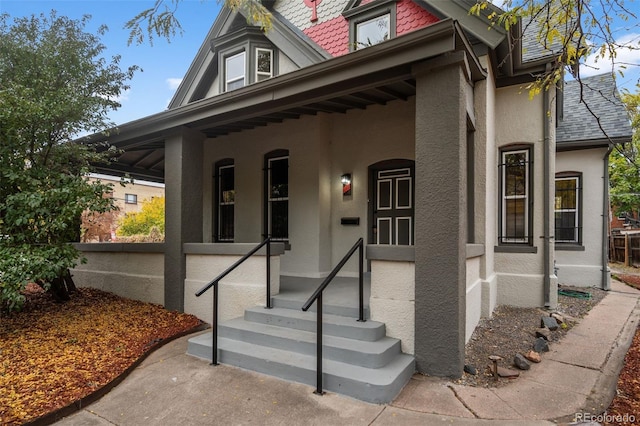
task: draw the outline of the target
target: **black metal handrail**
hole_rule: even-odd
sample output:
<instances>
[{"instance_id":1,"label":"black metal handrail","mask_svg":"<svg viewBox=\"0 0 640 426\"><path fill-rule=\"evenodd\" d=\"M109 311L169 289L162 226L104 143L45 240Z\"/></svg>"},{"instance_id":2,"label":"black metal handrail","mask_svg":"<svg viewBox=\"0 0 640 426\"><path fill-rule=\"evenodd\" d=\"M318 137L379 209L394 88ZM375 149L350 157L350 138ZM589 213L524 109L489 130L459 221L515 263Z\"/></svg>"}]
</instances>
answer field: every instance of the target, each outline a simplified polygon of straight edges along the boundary
<instances>
[{"instance_id":1,"label":"black metal handrail","mask_svg":"<svg viewBox=\"0 0 640 426\"><path fill-rule=\"evenodd\" d=\"M270 282L271 274L270 262L271 252L271 242L272 238L268 237L219 275L195 293L195 297L199 297L212 287L214 288L213 299L212 337L212 365L218 365L217 358L217 328L218 320L217 316L218 308L218 282L225 277L258 251L266 244L266 309L272 309L271 294L271 286Z\"/></svg>"},{"instance_id":2,"label":"black metal handrail","mask_svg":"<svg viewBox=\"0 0 640 426\"><path fill-rule=\"evenodd\" d=\"M323 292L329 284L356 251L359 250L359 316L358 321L363 322L367 320L364 317L364 298L363 275L363 253L364 245L361 237L336 266L322 283L310 297L303 306L302 310L306 312L316 300L317 302L317 366L316 370L317 378L317 385L314 393L321 395L323 394L322 377L323 374L322 363L323 358L322 353L322 334L323 336L322 325L323 305L322 298Z\"/></svg>"}]
</instances>

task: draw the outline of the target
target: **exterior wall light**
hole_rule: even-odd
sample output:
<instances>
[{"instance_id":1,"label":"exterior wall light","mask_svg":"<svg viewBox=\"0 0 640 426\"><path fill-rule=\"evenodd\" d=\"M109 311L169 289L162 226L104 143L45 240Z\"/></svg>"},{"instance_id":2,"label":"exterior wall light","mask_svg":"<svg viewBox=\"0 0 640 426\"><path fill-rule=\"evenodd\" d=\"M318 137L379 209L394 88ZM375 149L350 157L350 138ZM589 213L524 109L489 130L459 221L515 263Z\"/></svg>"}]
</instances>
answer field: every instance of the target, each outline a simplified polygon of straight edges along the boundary
<instances>
[{"instance_id":1,"label":"exterior wall light","mask_svg":"<svg viewBox=\"0 0 640 426\"><path fill-rule=\"evenodd\" d=\"M350 173L346 173L341 176L341 177L343 196L351 196L352 194L352 176Z\"/></svg>"}]
</instances>

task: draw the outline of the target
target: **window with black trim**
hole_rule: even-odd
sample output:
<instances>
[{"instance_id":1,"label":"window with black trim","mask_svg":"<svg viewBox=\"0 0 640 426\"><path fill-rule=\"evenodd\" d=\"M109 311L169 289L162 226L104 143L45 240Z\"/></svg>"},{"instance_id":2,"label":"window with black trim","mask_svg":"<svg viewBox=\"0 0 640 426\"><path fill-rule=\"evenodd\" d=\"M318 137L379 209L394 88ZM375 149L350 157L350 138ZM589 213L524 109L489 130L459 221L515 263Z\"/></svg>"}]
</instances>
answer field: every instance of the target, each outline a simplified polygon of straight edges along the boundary
<instances>
[{"instance_id":1,"label":"window with black trim","mask_svg":"<svg viewBox=\"0 0 640 426\"><path fill-rule=\"evenodd\" d=\"M531 151L530 147L519 147L506 150L501 150L499 167L500 171L500 212L499 244L532 244L532 223L531 216L532 206Z\"/></svg>"},{"instance_id":2,"label":"window with black trim","mask_svg":"<svg viewBox=\"0 0 640 426\"><path fill-rule=\"evenodd\" d=\"M217 242L234 242L234 236L235 193L235 169L233 159L225 159L216 163L215 182L215 195L216 203L214 223L215 223L215 231L214 240Z\"/></svg>"},{"instance_id":3,"label":"window with black trim","mask_svg":"<svg viewBox=\"0 0 640 426\"><path fill-rule=\"evenodd\" d=\"M265 198L266 202L265 211L265 226L266 234L272 237L274 240L287 241L289 237L288 230L289 202L289 155L288 150L276 150L265 155L265 175L266 191Z\"/></svg>"},{"instance_id":4,"label":"window with black trim","mask_svg":"<svg viewBox=\"0 0 640 426\"><path fill-rule=\"evenodd\" d=\"M372 46L395 37L396 33L396 0L378 0L363 4L360 0L351 0L343 12L343 16L349 21L350 31L350 42L351 50L356 50Z\"/></svg>"},{"instance_id":5,"label":"window with black trim","mask_svg":"<svg viewBox=\"0 0 640 426\"><path fill-rule=\"evenodd\" d=\"M581 178L580 174L570 173L556 173L555 186L554 214L555 222L555 243L566 243L581 244L582 240L581 211Z\"/></svg>"}]
</instances>

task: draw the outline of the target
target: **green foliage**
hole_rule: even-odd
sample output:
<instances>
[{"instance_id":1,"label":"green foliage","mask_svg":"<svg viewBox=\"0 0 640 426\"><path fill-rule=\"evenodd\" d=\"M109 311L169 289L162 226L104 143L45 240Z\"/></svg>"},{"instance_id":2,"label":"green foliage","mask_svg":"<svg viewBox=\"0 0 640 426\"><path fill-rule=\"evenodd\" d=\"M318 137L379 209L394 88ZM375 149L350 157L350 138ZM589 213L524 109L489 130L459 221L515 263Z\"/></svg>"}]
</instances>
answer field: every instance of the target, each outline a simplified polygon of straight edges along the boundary
<instances>
[{"instance_id":1,"label":"green foliage","mask_svg":"<svg viewBox=\"0 0 640 426\"><path fill-rule=\"evenodd\" d=\"M96 132L111 126L106 114L119 106L117 98L125 88L135 69L120 70L116 56L109 63L102 56L104 49L97 36L83 32L88 17L78 21L58 16L53 12L48 16L18 18L10 22L8 15L0 15L0 153L0 309L19 310L23 299L19 293L27 282L38 282L46 287L52 280L63 275L78 262L79 254L68 242L78 241L81 215L84 210L102 212L114 209L111 199L102 196L110 187L99 182L91 182L86 177L93 163L107 160L114 152L99 144L80 144L72 141L79 132Z\"/></svg>"},{"instance_id":2,"label":"green foliage","mask_svg":"<svg viewBox=\"0 0 640 426\"><path fill-rule=\"evenodd\" d=\"M626 93L622 94L622 99L630 116L632 127L634 131L631 143L624 146L617 145L610 158L610 165L609 169L610 181L610 194L612 207L616 213L620 213L624 212L631 213L640 211L640 134L638 131L640 128L640 91L634 94Z\"/></svg>"},{"instance_id":3,"label":"green foliage","mask_svg":"<svg viewBox=\"0 0 640 426\"><path fill-rule=\"evenodd\" d=\"M165 197L155 197L151 199L143 201L141 211L126 214L120 222L117 234L122 236L149 235L152 231L164 234L165 230Z\"/></svg>"},{"instance_id":4,"label":"green foliage","mask_svg":"<svg viewBox=\"0 0 640 426\"><path fill-rule=\"evenodd\" d=\"M183 35L183 28L176 16L179 4L184 0L156 0L153 6L140 12L125 24L125 28L130 30L128 44L143 44L146 36L152 46L154 37L165 38L169 43L176 34ZM271 16L270 12L263 6L260 0L216 0L219 2L223 2L225 6L235 11L238 10L243 14L251 25L255 25L261 27L263 31L267 31L272 27Z\"/></svg>"}]
</instances>

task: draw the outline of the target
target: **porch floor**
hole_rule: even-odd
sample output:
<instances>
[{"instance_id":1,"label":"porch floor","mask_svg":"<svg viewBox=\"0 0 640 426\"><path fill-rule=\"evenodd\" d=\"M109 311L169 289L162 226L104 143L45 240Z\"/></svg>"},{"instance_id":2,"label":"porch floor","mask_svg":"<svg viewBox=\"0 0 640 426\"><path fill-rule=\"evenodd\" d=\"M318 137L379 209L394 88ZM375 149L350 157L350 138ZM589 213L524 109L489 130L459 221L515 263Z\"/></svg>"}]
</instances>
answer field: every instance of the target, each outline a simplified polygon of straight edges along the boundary
<instances>
[{"instance_id":1,"label":"porch floor","mask_svg":"<svg viewBox=\"0 0 640 426\"><path fill-rule=\"evenodd\" d=\"M357 307L359 294L358 283L358 277L335 277L325 290L323 294L323 301L325 305L329 305L347 307ZM324 278L315 278L297 277L280 275L280 294L276 297L294 301L299 301L300 307L307 300L319 285L323 282ZM364 306L368 309L371 290L371 278L370 273L365 273L363 278L364 298Z\"/></svg>"}]
</instances>

